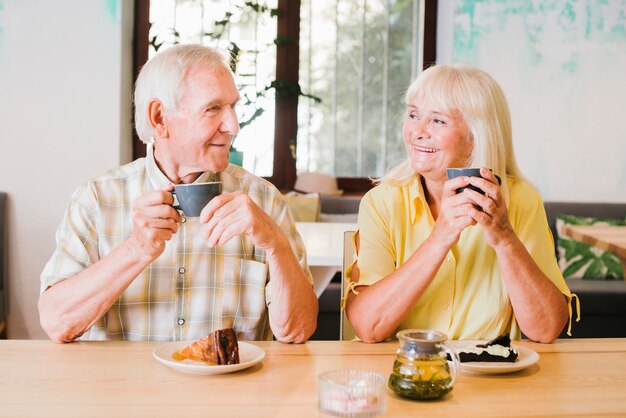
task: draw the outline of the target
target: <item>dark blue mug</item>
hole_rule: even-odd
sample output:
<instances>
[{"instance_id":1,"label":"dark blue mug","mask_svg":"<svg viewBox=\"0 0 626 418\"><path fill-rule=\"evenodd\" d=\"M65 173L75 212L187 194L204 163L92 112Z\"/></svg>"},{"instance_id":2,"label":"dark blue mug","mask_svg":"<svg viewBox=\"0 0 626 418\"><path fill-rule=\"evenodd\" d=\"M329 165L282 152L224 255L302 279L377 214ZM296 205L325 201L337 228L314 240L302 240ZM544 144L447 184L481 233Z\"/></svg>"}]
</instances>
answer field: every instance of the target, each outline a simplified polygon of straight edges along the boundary
<instances>
[{"instance_id":1,"label":"dark blue mug","mask_svg":"<svg viewBox=\"0 0 626 418\"><path fill-rule=\"evenodd\" d=\"M222 190L222 182L208 182L206 183L201 183L179 184L173 186L175 190L171 193L176 197L178 204L173 205L174 208L182 210L187 217L198 217L203 209L209 202L213 198L221 194Z\"/></svg>"},{"instance_id":2,"label":"dark blue mug","mask_svg":"<svg viewBox=\"0 0 626 418\"><path fill-rule=\"evenodd\" d=\"M447 176L449 180L458 177L462 176L475 177L482 177L480 174L480 168L447 168ZM468 186L457 189L455 193L461 193L464 189L468 188L477 192L484 195L484 191L477 187L472 185L468 185ZM501 180L499 176L495 175L499 185L501 184ZM494 170L488 169L492 172Z\"/></svg>"}]
</instances>

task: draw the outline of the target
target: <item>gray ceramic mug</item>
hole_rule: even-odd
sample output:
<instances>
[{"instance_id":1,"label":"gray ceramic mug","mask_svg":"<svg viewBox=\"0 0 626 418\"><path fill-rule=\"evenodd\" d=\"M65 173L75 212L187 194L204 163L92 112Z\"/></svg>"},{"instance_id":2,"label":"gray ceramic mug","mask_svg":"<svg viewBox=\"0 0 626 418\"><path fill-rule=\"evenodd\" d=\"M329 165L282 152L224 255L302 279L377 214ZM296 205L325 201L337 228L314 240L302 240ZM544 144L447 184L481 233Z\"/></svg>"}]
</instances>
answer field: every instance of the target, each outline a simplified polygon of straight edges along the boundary
<instances>
[{"instance_id":1,"label":"gray ceramic mug","mask_svg":"<svg viewBox=\"0 0 626 418\"><path fill-rule=\"evenodd\" d=\"M480 174L480 168L447 168L447 176L449 180L458 177L462 176L475 177L482 177ZM455 193L461 193L464 189L468 188L477 192L484 195L484 191L477 187L472 185L468 185L468 186L457 189ZM495 175L499 185L501 184L501 180L499 176Z\"/></svg>"},{"instance_id":2,"label":"gray ceramic mug","mask_svg":"<svg viewBox=\"0 0 626 418\"><path fill-rule=\"evenodd\" d=\"M208 182L205 183L178 184L173 186L175 190L171 193L177 197L178 205L172 206L176 209L181 209L187 217L198 217L203 209L209 202L213 198L221 194L222 190L222 182Z\"/></svg>"}]
</instances>

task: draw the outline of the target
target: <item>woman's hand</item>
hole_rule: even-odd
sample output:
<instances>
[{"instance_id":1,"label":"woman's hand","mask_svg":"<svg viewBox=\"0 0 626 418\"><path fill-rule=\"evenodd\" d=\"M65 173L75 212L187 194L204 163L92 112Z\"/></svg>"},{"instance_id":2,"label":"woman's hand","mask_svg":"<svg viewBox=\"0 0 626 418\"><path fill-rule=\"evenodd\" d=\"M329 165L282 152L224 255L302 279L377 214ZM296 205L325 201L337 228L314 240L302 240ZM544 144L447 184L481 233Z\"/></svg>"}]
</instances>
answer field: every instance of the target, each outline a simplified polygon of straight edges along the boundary
<instances>
[{"instance_id":1,"label":"woman's hand","mask_svg":"<svg viewBox=\"0 0 626 418\"><path fill-rule=\"evenodd\" d=\"M488 244L495 249L509 245L512 239L517 238L509 220L507 208L495 175L488 168L481 167L481 177L468 177L468 184L472 185L484 191L484 195L470 189L465 189L462 194L474 205L465 206L466 212L474 221L483 227Z\"/></svg>"},{"instance_id":2,"label":"woman's hand","mask_svg":"<svg viewBox=\"0 0 626 418\"><path fill-rule=\"evenodd\" d=\"M469 184L469 177L458 177L445 182L442 194L441 206L431 237L449 248L457 242L462 231L469 226L475 225L478 221L473 218L469 210L473 205L463 193L456 193L456 190Z\"/></svg>"}]
</instances>

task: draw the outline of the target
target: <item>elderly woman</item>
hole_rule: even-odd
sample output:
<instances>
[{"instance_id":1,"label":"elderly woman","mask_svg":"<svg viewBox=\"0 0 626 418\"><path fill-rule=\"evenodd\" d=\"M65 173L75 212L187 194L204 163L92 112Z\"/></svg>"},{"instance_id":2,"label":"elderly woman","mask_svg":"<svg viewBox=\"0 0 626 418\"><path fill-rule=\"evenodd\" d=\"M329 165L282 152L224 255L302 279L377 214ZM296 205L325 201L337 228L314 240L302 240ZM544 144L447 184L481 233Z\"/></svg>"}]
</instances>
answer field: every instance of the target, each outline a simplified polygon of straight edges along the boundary
<instances>
[{"instance_id":1,"label":"elderly woman","mask_svg":"<svg viewBox=\"0 0 626 418\"><path fill-rule=\"evenodd\" d=\"M539 192L520 174L513 151L510 114L503 92L494 79L483 71L464 65L437 65L423 72L410 86L406 95L407 110L403 127L403 136L408 158L378 181L378 185L363 197L359 210L358 231L355 235L356 261L346 272L351 288L346 300L346 313L358 337L365 342L378 342L392 336L400 329L417 328L437 329L454 339L490 339L507 332L519 339L522 332L532 340L548 343L557 338L571 314L571 296L555 259L553 242ZM478 166L482 177L458 177L448 181L446 168ZM471 184L486 194L467 188L457 194L458 189Z\"/></svg>"}]
</instances>

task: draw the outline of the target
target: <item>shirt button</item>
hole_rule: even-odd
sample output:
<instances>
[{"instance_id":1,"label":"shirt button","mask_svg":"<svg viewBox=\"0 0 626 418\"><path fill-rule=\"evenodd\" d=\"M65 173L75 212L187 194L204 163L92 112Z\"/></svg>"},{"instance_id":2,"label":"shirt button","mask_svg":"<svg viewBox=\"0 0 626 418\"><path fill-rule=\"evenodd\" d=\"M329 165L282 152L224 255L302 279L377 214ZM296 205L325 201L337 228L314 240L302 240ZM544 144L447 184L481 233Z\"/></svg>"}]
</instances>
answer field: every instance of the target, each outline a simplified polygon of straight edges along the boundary
<instances>
[{"instance_id":1,"label":"shirt button","mask_svg":"<svg viewBox=\"0 0 626 418\"><path fill-rule=\"evenodd\" d=\"M178 271L179 271L180 274L184 274L186 270L184 267L180 267Z\"/></svg>"},{"instance_id":2,"label":"shirt button","mask_svg":"<svg viewBox=\"0 0 626 418\"><path fill-rule=\"evenodd\" d=\"M181 223L185 223L186 222L186 218L184 217L182 217L181 222Z\"/></svg>"},{"instance_id":3,"label":"shirt button","mask_svg":"<svg viewBox=\"0 0 626 418\"><path fill-rule=\"evenodd\" d=\"M185 320L183 318L179 318L178 320L178 324L182 326L183 324L184 326Z\"/></svg>"},{"instance_id":4,"label":"shirt button","mask_svg":"<svg viewBox=\"0 0 626 418\"><path fill-rule=\"evenodd\" d=\"M444 308L446 311L450 311L451 306L449 305L451 304L446 303L444 306Z\"/></svg>"}]
</instances>

